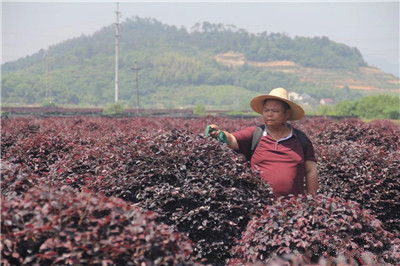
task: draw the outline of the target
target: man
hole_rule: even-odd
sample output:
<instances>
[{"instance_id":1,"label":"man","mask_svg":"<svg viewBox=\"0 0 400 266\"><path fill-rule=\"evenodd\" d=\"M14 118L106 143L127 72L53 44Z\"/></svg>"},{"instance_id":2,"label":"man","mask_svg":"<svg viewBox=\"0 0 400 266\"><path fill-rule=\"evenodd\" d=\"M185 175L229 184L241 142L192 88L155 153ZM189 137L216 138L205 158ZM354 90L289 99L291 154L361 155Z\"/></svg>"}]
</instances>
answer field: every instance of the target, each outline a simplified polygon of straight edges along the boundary
<instances>
[{"instance_id":1,"label":"man","mask_svg":"<svg viewBox=\"0 0 400 266\"><path fill-rule=\"evenodd\" d=\"M256 112L261 114L265 124L265 128L260 140L252 155L251 149L253 132L256 127L251 127L235 132L231 133L219 130L217 125L209 125L214 130L209 134L215 138L219 137L221 133L225 134L228 147L246 155L247 159L251 157L251 167L255 170L259 170L263 180L269 183L273 190L275 197L304 194L306 192L313 195L317 194L318 184L318 178L315 155L313 145L309 139L305 136L305 148L304 150L298 135L294 129L287 121L298 120L304 117L304 111L300 106L289 100L288 95L286 90L282 88L276 88L267 95L261 95L252 99L250 104L252 109Z\"/></svg>"}]
</instances>

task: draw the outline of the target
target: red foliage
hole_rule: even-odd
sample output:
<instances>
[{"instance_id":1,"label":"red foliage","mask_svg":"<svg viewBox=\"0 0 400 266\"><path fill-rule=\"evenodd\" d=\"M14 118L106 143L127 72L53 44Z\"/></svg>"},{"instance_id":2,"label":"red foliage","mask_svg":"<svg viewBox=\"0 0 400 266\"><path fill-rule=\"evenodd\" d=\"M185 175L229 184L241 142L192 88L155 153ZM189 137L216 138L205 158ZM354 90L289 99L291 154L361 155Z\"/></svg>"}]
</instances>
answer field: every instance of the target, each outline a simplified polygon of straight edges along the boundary
<instances>
[{"instance_id":1,"label":"red foliage","mask_svg":"<svg viewBox=\"0 0 400 266\"><path fill-rule=\"evenodd\" d=\"M76 192L70 188L64 187L57 189L46 187L30 189L21 197L16 197L11 200L2 197L1 241L2 247L2 264L20 265L35 264L43 265L47 264L70 265L84 264L89 265L102 265L106 264L121 265L134 265L175 264L184 263L192 251L191 243L181 234L172 232L169 227L155 222L155 214L143 211L117 198L106 197L86 191Z\"/></svg>"},{"instance_id":2,"label":"red foliage","mask_svg":"<svg viewBox=\"0 0 400 266\"><path fill-rule=\"evenodd\" d=\"M391 233L383 229L380 222L366 210L361 209L357 203L337 198L331 198L321 195L315 197L301 197L279 200L267 207L263 215L252 218L237 245L233 250L236 257L229 262L234 265L240 262L246 264L260 261L267 262L275 255L282 256L292 254L292 259L296 259L299 264L300 257L303 263L317 263L324 259L332 260L340 255L346 257L351 261L356 261L369 251L376 263L394 263L400 261L400 240ZM297 258L294 254L301 254Z\"/></svg>"},{"instance_id":3,"label":"red foliage","mask_svg":"<svg viewBox=\"0 0 400 266\"><path fill-rule=\"evenodd\" d=\"M2 222L8 214L4 207L15 199L21 199L20 208L29 196L49 187L47 198L59 197L61 192L54 188L69 187L75 190L66 196L72 198L89 189L95 193L104 193L107 197L99 196L104 203L113 201L115 196L158 213L156 218L148 218L154 222L162 222L183 233L194 241L191 258L200 261L205 258L210 263L221 264L231 256L230 250L250 219L266 204L270 204L270 187L258 180L258 175L250 170L243 156L236 154L222 144L202 136L206 125L213 123L231 132L247 126L260 125L261 119L234 119L208 116L200 118L176 118L154 117L119 118L74 117L68 118L1 118L1 156ZM326 195L337 204L344 204L340 199L357 202L360 206L350 210L362 218L366 208L382 222L382 227L398 236L400 229L399 205L400 199L399 170L399 127L388 121L375 121L367 124L357 120L332 121L321 117L294 122L295 126L304 131L312 139L317 154L321 194ZM40 246L35 248L35 252L28 254L24 245L20 251L12 247L23 244L18 238L2 239L2 258L9 258L16 263L21 263L20 258L36 261L55 262L50 258L37 256ZM34 212L38 218L43 208L30 204L24 211L29 219ZM19 224L18 231L32 233L36 226L34 222ZM370 249L374 256L385 258L377 249ZM46 239L50 231L42 231L41 240ZM349 239L354 240L356 235L346 230ZM91 253L91 260L103 259L96 254ZM398 249L399 243L393 242L393 250ZM35 240L25 244L35 246ZM316 257L324 254L314 251ZM302 214L292 210L299 218ZM41 220L48 219L43 214ZM265 252L265 256L274 256Z\"/></svg>"},{"instance_id":4,"label":"red foliage","mask_svg":"<svg viewBox=\"0 0 400 266\"><path fill-rule=\"evenodd\" d=\"M320 193L355 201L365 208L370 209L384 224L384 228L390 231L400 231L400 185L400 175L399 160L400 156L399 127L388 121L375 121L371 123L363 123L357 120L347 120L340 123L332 123L314 136L316 150L319 156L318 168L321 187Z\"/></svg>"}]
</instances>

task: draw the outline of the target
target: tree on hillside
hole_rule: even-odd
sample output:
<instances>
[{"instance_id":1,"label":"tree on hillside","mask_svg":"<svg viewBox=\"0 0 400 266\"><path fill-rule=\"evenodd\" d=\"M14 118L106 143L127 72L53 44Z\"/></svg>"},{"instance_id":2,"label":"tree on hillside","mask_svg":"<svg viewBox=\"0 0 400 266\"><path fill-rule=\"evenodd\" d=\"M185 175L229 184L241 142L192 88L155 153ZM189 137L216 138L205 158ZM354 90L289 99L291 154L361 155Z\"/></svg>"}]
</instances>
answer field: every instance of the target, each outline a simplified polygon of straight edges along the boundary
<instances>
[{"instance_id":1,"label":"tree on hillside","mask_svg":"<svg viewBox=\"0 0 400 266\"><path fill-rule=\"evenodd\" d=\"M354 102L349 100L345 100L338 103L334 106L334 115L343 116L353 116L357 115L356 109L357 105L357 102Z\"/></svg>"}]
</instances>

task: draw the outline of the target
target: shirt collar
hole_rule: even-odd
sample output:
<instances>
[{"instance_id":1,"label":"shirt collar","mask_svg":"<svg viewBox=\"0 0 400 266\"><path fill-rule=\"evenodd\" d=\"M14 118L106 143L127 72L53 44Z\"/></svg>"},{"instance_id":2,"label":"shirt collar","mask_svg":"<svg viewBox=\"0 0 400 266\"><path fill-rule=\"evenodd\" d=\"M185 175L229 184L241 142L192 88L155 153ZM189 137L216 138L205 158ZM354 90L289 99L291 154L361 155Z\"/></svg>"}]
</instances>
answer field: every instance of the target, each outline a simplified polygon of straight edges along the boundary
<instances>
[{"instance_id":1,"label":"shirt collar","mask_svg":"<svg viewBox=\"0 0 400 266\"><path fill-rule=\"evenodd\" d=\"M290 124L286 124L290 127L290 132L288 136L279 140L278 141L278 142L286 140L292 137L293 135L293 128ZM267 131L267 127L265 123L264 129L263 136L267 136L268 132Z\"/></svg>"}]
</instances>

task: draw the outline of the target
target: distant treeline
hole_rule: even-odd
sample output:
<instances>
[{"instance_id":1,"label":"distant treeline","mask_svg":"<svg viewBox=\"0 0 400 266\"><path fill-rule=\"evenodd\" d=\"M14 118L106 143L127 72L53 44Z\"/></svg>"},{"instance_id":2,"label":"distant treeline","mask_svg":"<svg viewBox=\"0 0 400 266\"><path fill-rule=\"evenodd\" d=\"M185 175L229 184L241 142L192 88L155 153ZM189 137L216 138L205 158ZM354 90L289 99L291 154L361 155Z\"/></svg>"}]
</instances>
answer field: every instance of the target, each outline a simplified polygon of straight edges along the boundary
<instances>
[{"instance_id":1,"label":"distant treeline","mask_svg":"<svg viewBox=\"0 0 400 266\"><path fill-rule=\"evenodd\" d=\"M111 104L104 108L67 108L55 106L29 107L2 107L1 111L3 115L23 115L46 116L97 116L106 115L141 116L155 115L178 116L188 117L194 115L222 115L246 117L250 117L259 116L259 114L252 112L239 112L224 110L206 110L205 106L198 105L193 109L154 109L144 108L138 109L121 107L117 112L115 109L115 104ZM344 117L358 117L364 119L400 119L400 98L396 96L382 95L367 96L355 101L343 101L331 106L329 105L323 105L315 112L307 113L307 115L316 116L327 116L339 118Z\"/></svg>"},{"instance_id":2,"label":"distant treeline","mask_svg":"<svg viewBox=\"0 0 400 266\"><path fill-rule=\"evenodd\" d=\"M367 96L355 101L350 101L348 100L340 102L333 106L324 106L320 108L317 114L321 114L337 116L357 116L366 119L400 119L400 99L398 96L382 95L374 95L370 96Z\"/></svg>"}]
</instances>

